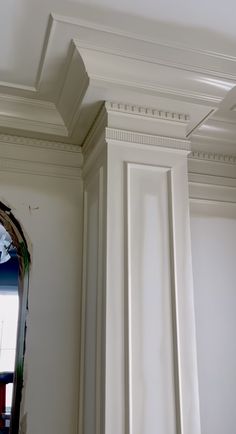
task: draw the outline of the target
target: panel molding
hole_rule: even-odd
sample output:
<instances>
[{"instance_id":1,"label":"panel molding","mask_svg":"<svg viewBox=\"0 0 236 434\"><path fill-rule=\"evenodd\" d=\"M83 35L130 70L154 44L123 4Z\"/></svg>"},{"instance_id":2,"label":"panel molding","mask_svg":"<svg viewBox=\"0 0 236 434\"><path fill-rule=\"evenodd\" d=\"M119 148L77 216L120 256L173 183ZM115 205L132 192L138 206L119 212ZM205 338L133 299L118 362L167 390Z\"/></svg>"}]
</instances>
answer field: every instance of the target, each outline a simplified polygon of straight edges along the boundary
<instances>
[{"instance_id":1,"label":"panel molding","mask_svg":"<svg viewBox=\"0 0 236 434\"><path fill-rule=\"evenodd\" d=\"M180 381L178 346L177 317L178 313L176 309L176 286L175 277L174 244L173 232L172 197L172 171L171 167L159 166L157 164L125 163L125 183L126 187L125 198L124 226L127 239L126 246L126 251L125 258L127 262L127 267L125 267L125 291L126 293L125 300L127 304L125 322L126 326L125 328L127 337L126 346L127 350L126 361L126 381L127 385L126 396L126 434L134 434L132 427L132 403L133 403L131 395L132 391L132 363L134 363L131 351L132 339L132 327L131 323L132 317L131 308L132 304L131 299L131 258L130 254L131 250L131 225L130 214L131 216L130 203L132 196L130 193L130 185L131 169L138 169L161 173L166 176L167 190L167 198L168 216L167 229L169 237L168 244L170 274L173 273L172 277L169 276L170 294L170 315L171 337L170 342L173 355L173 373L173 398L175 402L173 418L175 422L176 434L182 434L182 424L181 415L180 390L181 386Z\"/></svg>"}]
</instances>

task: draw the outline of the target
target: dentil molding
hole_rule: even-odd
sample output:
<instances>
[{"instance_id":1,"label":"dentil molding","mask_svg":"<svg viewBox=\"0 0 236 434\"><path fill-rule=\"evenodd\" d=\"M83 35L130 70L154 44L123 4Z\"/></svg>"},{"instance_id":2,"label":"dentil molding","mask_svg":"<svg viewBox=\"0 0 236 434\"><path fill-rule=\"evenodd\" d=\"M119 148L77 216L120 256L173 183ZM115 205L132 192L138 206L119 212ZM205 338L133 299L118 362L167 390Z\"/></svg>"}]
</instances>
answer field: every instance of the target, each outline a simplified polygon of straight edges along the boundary
<instances>
[{"instance_id":1,"label":"dentil molding","mask_svg":"<svg viewBox=\"0 0 236 434\"><path fill-rule=\"evenodd\" d=\"M190 159L193 159L207 161L211 161L215 162L222 163L236 164L236 156L234 155L222 154L213 152L199 151L192 151L190 155L189 156Z\"/></svg>"},{"instance_id":2,"label":"dentil molding","mask_svg":"<svg viewBox=\"0 0 236 434\"><path fill-rule=\"evenodd\" d=\"M98 143L106 141L126 142L136 144L164 147L187 151L190 152L190 141L186 139L186 130L189 119L188 115L182 113L168 112L147 107L107 101L103 105L82 147L85 158L86 159L88 155Z\"/></svg>"}]
</instances>

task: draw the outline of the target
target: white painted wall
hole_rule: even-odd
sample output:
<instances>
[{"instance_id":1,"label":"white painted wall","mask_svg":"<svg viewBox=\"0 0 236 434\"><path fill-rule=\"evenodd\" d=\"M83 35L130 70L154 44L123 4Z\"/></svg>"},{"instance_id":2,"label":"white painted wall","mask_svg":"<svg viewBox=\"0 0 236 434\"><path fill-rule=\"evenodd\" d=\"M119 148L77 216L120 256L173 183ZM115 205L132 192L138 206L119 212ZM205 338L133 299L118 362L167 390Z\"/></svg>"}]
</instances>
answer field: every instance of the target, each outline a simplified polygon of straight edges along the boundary
<instances>
[{"instance_id":1,"label":"white painted wall","mask_svg":"<svg viewBox=\"0 0 236 434\"><path fill-rule=\"evenodd\" d=\"M235 432L236 420L235 408L236 404L236 342L235 338L236 322L236 235L236 204L198 203L191 204L191 222L193 266L195 301L198 360L200 403L202 434L231 434Z\"/></svg>"},{"instance_id":2,"label":"white painted wall","mask_svg":"<svg viewBox=\"0 0 236 434\"><path fill-rule=\"evenodd\" d=\"M25 384L22 414L27 413L27 434L48 434L65 433L75 434L78 410L78 376L79 342L81 246L82 183L78 180L65 179L13 173L0 172L0 199L11 207L14 214L21 224L28 240L31 242L32 266L30 276L28 325L26 348L25 369Z\"/></svg>"}]
</instances>

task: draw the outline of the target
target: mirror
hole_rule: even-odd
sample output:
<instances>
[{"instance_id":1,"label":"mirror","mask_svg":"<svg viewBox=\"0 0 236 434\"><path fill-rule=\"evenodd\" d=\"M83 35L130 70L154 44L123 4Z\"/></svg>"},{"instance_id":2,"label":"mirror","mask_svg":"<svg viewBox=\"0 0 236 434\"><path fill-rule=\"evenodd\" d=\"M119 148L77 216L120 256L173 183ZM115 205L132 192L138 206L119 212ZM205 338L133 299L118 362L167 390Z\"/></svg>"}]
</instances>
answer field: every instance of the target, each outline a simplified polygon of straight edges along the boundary
<instances>
[{"instance_id":1,"label":"mirror","mask_svg":"<svg viewBox=\"0 0 236 434\"><path fill-rule=\"evenodd\" d=\"M18 283L19 263L16 249L9 234L1 224L0 227L0 432L9 433L13 393L13 383L15 366L17 335L18 316L19 308Z\"/></svg>"},{"instance_id":2,"label":"mirror","mask_svg":"<svg viewBox=\"0 0 236 434\"><path fill-rule=\"evenodd\" d=\"M23 383L23 367L25 347L26 319L27 308L28 286L29 256L25 239L19 224L12 214L10 209L0 202L0 434L17 434L19 430L20 406Z\"/></svg>"}]
</instances>

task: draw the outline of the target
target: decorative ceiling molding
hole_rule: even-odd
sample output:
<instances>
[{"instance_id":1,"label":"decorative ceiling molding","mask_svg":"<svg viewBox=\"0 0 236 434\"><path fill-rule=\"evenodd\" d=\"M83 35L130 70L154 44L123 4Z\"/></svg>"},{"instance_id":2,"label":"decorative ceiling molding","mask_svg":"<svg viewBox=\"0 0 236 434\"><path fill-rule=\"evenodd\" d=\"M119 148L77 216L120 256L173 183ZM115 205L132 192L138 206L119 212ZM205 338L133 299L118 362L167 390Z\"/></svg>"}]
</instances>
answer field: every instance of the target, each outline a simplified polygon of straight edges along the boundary
<instances>
[{"instance_id":1,"label":"decorative ceiling molding","mask_svg":"<svg viewBox=\"0 0 236 434\"><path fill-rule=\"evenodd\" d=\"M220 163L231 164L236 164L236 156L232 155L215 153L216 152L197 151L192 151L190 155L189 154L189 158L200 160L208 161L212 161Z\"/></svg>"},{"instance_id":2,"label":"decorative ceiling molding","mask_svg":"<svg viewBox=\"0 0 236 434\"><path fill-rule=\"evenodd\" d=\"M43 136L76 144L82 145L104 101L125 101L127 104L109 108L110 113L124 112L134 116L133 125L139 115L138 110L145 110L141 114L149 119L150 134L164 136L168 135L184 139L204 122L204 126L213 109L217 108L230 90L236 85L236 57L205 50L198 50L187 46L144 38L132 33L123 33L111 28L54 14L51 14L46 33L34 86L21 86L6 84L4 94L0 95L0 125L7 132L18 131L25 135L27 131L39 137ZM152 120L159 121L159 127L152 129ZM167 123L175 121L175 132ZM136 108L140 103L149 109ZM140 133L149 133L141 128ZM5 83L0 83L1 89Z\"/></svg>"},{"instance_id":3,"label":"decorative ceiling molding","mask_svg":"<svg viewBox=\"0 0 236 434\"><path fill-rule=\"evenodd\" d=\"M196 182L192 182L190 179L189 184L189 197L191 200L217 202L232 204L236 205L236 187L232 187L221 185L212 184Z\"/></svg>"},{"instance_id":4,"label":"decorative ceiling molding","mask_svg":"<svg viewBox=\"0 0 236 434\"><path fill-rule=\"evenodd\" d=\"M55 150L68 152L72 152L77 154L81 154L82 152L80 147L76 145L61 142L49 141L38 139L32 138L13 135L4 134L0 134L0 146L2 143L17 144L15 145L34 147L38 148Z\"/></svg>"},{"instance_id":5,"label":"decorative ceiling molding","mask_svg":"<svg viewBox=\"0 0 236 434\"><path fill-rule=\"evenodd\" d=\"M185 134L188 117L187 115L162 111L140 106L114 102L105 102L102 107L83 145L83 151L85 166L87 171L91 163L102 151L106 143L119 142L120 144L127 143L135 145L141 145L159 147L175 150L178 152L183 152L188 154L191 150L191 145L190 141L185 139Z\"/></svg>"},{"instance_id":6,"label":"decorative ceiling molding","mask_svg":"<svg viewBox=\"0 0 236 434\"><path fill-rule=\"evenodd\" d=\"M22 130L36 131L41 133L67 137L67 131L62 118L57 109L54 103L31 98L26 98L12 95L0 94L0 127L17 129Z\"/></svg>"},{"instance_id":7,"label":"decorative ceiling molding","mask_svg":"<svg viewBox=\"0 0 236 434\"><path fill-rule=\"evenodd\" d=\"M186 140L177 139L155 135L137 133L132 131L123 130L111 128L106 128L106 139L108 142L111 141L133 143L131 144L139 145L137 144L151 146L168 148L190 152L191 148L190 142Z\"/></svg>"},{"instance_id":8,"label":"decorative ceiling molding","mask_svg":"<svg viewBox=\"0 0 236 434\"><path fill-rule=\"evenodd\" d=\"M174 121L186 123L190 120L188 115L187 114L177 113L160 110L145 107L120 103L110 102L106 102L106 108L110 111L119 112L123 112L140 116L149 117L159 119Z\"/></svg>"},{"instance_id":9,"label":"decorative ceiling molding","mask_svg":"<svg viewBox=\"0 0 236 434\"><path fill-rule=\"evenodd\" d=\"M0 172L11 172L25 174L29 174L37 176L46 176L60 178L68 179L72 179L76 180L81 178L81 169L76 167L58 166L60 165L42 163L34 161L30 161L14 160L10 158L4 158L0 157Z\"/></svg>"},{"instance_id":10,"label":"decorative ceiling molding","mask_svg":"<svg viewBox=\"0 0 236 434\"><path fill-rule=\"evenodd\" d=\"M189 194L191 199L236 204L236 156L224 154L211 153L211 152L194 151L189 155L188 162Z\"/></svg>"},{"instance_id":11,"label":"decorative ceiling molding","mask_svg":"<svg viewBox=\"0 0 236 434\"><path fill-rule=\"evenodd\" d=\"M1 134L0 137L0 171L4 171L56 177L62 178L75 179L80 178L83 159L81 148L75 145L70 145L63 143L52 142L16 136L5 135Z\"/></svg>"},{"instance_id":12,"label":"decorative ceiling molding","mask_svg":"<svg viewBox=\"0 0 236 434\"><path fill-rule=\"evenodd\" d=\"M186 138L188 127L190 120L189 116L186 114L169 111L136 105L131 105L123 103L111 102L105 102L105 110L107 114L107 126L109 129L132 131L135 133L151 136L165 136L183 140L187 143Z\"/></svg>"}]
</instances>

